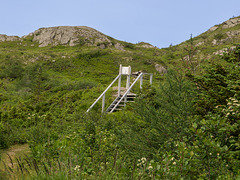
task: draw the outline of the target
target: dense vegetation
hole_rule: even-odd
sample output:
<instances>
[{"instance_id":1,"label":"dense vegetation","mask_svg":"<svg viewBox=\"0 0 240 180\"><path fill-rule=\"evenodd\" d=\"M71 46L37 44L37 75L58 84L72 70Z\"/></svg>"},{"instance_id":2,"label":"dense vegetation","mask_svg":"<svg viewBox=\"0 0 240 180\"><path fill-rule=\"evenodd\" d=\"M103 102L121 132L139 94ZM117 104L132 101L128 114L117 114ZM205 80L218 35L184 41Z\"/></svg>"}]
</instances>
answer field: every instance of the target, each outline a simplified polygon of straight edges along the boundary
<instances>
[{"instance_id":1,"label":"dense vegetation","mask_svg":"<svg viewBox=\"0 0 240 180\"><path fill-rule=\"evenodd\" d=\"M167 49L144 48L128 43L124 43L125 51L108 48L104 49L82 46L68 47L62 46L38 48L30 39L25 39L19 46L18 42L1 42L0 69L0 149L5 149L14 144L28 144L31 150L31 154L18 159L15 165L4 164L4 170L0 170L0 178L12 179L22 177L30 179L191 179L236 179L240 177L239 165L240 161L239 127L240 121L240 45L236 45L221 56L217 55L208 60L201 60L196 54L198 47L194 44L199 38L191 39L180 46L172 46ZM100 104L87 115L85 112L94 99L103 91L106 86L116 75L120 63L133 66L133 71L141 70L155 73L153 87L146 85L142 90L134 89L138 94L136 102L130 105L123 111L110 114L101 114L99 110ZM168 73L163 76L156 72L153 65L157 63L168 67ZM115 92L108 92L110 97Z\"/></svg>"}]
</instances>

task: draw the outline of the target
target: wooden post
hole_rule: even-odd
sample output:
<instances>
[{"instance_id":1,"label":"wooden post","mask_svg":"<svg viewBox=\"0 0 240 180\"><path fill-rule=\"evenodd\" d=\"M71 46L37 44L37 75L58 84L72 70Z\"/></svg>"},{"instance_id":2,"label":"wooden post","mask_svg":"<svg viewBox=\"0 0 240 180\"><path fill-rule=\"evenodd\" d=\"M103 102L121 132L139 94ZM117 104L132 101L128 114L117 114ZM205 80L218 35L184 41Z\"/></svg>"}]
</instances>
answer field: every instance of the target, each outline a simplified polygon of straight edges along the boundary
<instances>
[{"instance_id":1,"label":"wooden post","mask_svg":"<svg viewBox=\"0 0 240 180\"><path fill-rule=\"evenodd\" d=\"M126 84L126 88L127 90L130 86L130 82L131 70L131 66L128 66L129 69L128 70L127 79Z\"/></svg>"},{"instance_id":2,"label":"wooden post","mask_svg":"<svg viewBox=\"0 0 240 180\"><path fill-rule=\"evenodd\" d=\"M150 74L150 85L152 85L152 82L153 74Z\"/></svg>"},{"instance_id":3,"label":"wooden post","mask_svg":"<svg viewBox=\"0 0 240 180\"><path fill-rule=\"evenodd\" d=\"M104 112L105 104L105 93L102 97L102 112Z\"/></svg>"},{"instance_id":4,"label":"wooden post","mask_svg":"<svg viewBox=\"0 0 240 180\"><path fill-rule=\"evenodd\" d=\"M122 69L122 65L120 64L119 72L120 76L118 80L118 96L120 96L121 92L121 79Z\"/></svg>"},{"instance_id":5,"label":"wooden post","mask_svg":"<svg viewBox=\"0 0 240 180\"><path fill-rule=\"evenodd\" d=\"M127 75L126 88L127 90L130 86L130 75Z\"/></svg>"}]
</instances>

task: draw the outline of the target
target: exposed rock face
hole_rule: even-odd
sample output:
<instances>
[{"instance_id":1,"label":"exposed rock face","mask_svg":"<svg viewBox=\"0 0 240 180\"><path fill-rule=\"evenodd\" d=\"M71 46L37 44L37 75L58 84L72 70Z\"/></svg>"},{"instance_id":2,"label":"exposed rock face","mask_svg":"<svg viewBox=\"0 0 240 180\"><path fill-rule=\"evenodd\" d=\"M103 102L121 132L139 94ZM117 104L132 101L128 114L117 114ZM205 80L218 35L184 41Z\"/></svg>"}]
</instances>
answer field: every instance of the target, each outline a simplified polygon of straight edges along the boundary
<instances>
[{"instance_id":1,"label":"exposed rock face","mask_svg":"<svg viewBox=\"0 0 240 180\"><path fill-rule=\"evenodd\" d=\"M219 27L216 25L212 27L208 30L210 31L214 31Z\"/></svg>"},{"instance_id":2,"label":"exposed rock face","mask_svg":"<svg viewBox=\"0 0 240 180\"><path fill-rule=\"evenodd\" d=\"M215 39L213 39L212 43L213 45L217 45L217 40Z\"/></svg>"},{"instance_id":3,"label":"exposed rock face","mask_svg":"<svg viewBox=\"0 0 240 180\"><path fill-rule=\"evenodd\" d=\"M215 55L222 55L227 52L232 51L237 47L235 46L233 46L229 48L224 48L213 53Z\"/></svg>"},{"instance_id":4,"label":"exposed rock face","mask_svg":"<svg viewBox=\"0 0 240 180\"><path fill-rule=\"evenodd\" d=\"M202 42L198 42L196 45L196 46L200 46L204 44L204 41L200 41Z\"/></svg>"},{"instance_id":5,"label":"exposed rock face","mask_svg":"<svg viewBox=\"0 0 240 180\"><path fill-rule=\"evenodd\" d=\"M119 43L116 43L114 46L116 49L124 51L124 47Z\"/></svg>"},{"instance_id":6,"label":"exposed rock face","mask_svg":"<svg viewBox=\"0 0 240 180\"><path fill-rule=\"evenodd\" d=\"M236 36L240 35L240 30L233 30L235 31L230 31L226 32L227 36L230 37Z\"/></svg>"},{"instance_id":7,"label":"exposed rock face","mask_svg":"<svg viewBox=\"0 0 240 180\"><path fill-rule=\"evenodd\" d=\"M240 24L240 17L235 17L237 18L232 18L224 22L222 27L225 29L226 28L230 28L235 26L239 24Z\"/></svg>"},{"instance_id":8,"label":"exposed rock face","mask_svg":"<svg viewBox=\"0 0 240 180\"><path fill-rule=\"evenodd\" d=\"M56 45L65 45L74 46L78 44L83 44L96 45L100 43L107 43L111 44L111 42L107 36L96 30L92 28L84 26L59 26L57 27L41 28L32 33L26 36L34 36L32 41L36 41L40 43L39 47L43 47L49 45L49 44Z\"/></svg>"},{"instance_id":9,"label":"exposed rock face","mask_svg":"<svg viewBox=\"0 0 240 180\"><path fill-rule=\"evenodd\" d=\"M155 68L160 74L164 74L168 72L167 71L166 67L163 66L158 64L155 64Z\"/></svg>"},{"instance_id":10,"label":"exposed rock face","mask_svg":"<svg viewBox=\"0 0 240 180\"><path fill-rule=\"evenodd\" d=\"M15 41L20 40L20 37L16 36L9 36L0 34L0 42L9 41Z\"/></svg>"},{"instance_id":11,"label":"exposed rock face","mask_svg":"<svg viewBox=\"0 0 240 180\"><path fill-rule=\"evenodd\" d=\"M222 28L224 29L233 27L239 24L240 24L240 17L234 17L236 18L232 18L222 23ZM219 25L216 25L212 27L208 30L210 31L214 31L220 27Z\"/></svg>"},{"instance_id":12,"label":"exposed rock face","mask_svg":"<svg viewBox=\"0 0 240 180\"><path fill-rule=\"evenodd\" d=\"M141 42L137 44L139 47L148 48L156 48L156 47L148 43L144 42Z\"/></svg>"}]
</instances>

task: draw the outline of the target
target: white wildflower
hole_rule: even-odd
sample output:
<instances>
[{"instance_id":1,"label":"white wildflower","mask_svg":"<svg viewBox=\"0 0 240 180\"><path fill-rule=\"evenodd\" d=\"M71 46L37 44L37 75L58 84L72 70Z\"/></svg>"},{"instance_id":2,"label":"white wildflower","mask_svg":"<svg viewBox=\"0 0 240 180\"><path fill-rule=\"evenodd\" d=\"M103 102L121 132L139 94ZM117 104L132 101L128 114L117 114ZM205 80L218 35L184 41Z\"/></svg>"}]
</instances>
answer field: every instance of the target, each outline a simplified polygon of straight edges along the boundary
<instances>
[{"instance_id":1,"label":"white wildflower","mask_svg":"<svg viewBox=\"0 0 240 180\"><path fill-rule=\"evenodd\" d=\"M145 162L146 160L146 158L144 156L141 160L143 161L141 162Z\"/></svg>"},{"instance_id":2,"label":"white wildflower","mask_svg":"<svg viewBox=\"0 0 240 180\"><path fill-rule=\"evenodd\" d=\"M154 168L150 165L148 167L149 170Z\"/></svg>"},{"instance_id":3,"label":"white wildflower","mask_svg":"<svg viewBox=\"0 0 240 180\"><path fill-rule=\"evenodd\" d=\"M77 164L74 169L76 171L78 171L80 168L79 164L78 166Z\"/></svg>"}]
</instances>

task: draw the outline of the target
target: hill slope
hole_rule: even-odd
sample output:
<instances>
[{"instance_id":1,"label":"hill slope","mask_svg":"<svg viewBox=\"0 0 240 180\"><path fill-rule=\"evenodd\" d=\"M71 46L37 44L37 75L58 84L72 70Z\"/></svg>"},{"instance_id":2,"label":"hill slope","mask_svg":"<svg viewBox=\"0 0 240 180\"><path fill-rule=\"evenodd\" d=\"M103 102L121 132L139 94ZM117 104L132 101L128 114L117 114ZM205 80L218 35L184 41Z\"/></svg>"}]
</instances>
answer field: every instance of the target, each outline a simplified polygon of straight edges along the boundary
<instances>
[{"instance_id":1,"label":"hill slope","mask_svg":"<svg viewBox=\"0 0 240 180\"><path fill-rule=\"evenodd\" d=\"M240 16L229 20L221 24L214 26L204 33L198 36L184 42L176 46L172 46L168 48L160 49L154 47L147 43L133 44L117 40L89 27L78 26L74 27L64 26L45 28L41 28L30 34L22 37L0 35L0 71L1 83L9 86L16 81L19 84L15 87L16 92L22 91L26 91L29 95L34 92L34 80L29 76L38 76L40 72L46 76L47 81L42 80L49 86L42 89L43 94L50 89L68 85L77 86L78 81L83 82L91 87L105 86L115 77L118 72L119 64L128 65L132 65L132 71L142 71L154 73L155 84L162 79L162 74L166 72L168 68L176 68L181 71L190 70L195 73L201 70L201 66L208 62L221 62L219 55L225 51L229 51L234 47L234 43L240 42ZM83 102L88 105L98 93L91 98ZM38 68L44 69L39 72L35 69Z\"/></svg>"},{"instance_id":2,"label":"hill slope","mask_svg":"<svg viewBox=\"0 0 240 180\"><path fill-rule=\"evenodd\" d=\"M0 166L0 179L14 179L26 177L30 179L80 179L130 179L183 179L237 179L239 175L239 134L240 88L239 75L240 45L234 45L239 42L239 16L216 26L204 33L188 40L178 45L163 49L156 48L145 42L133 44L116 40L88 27L62 27L42 28L23 37L0 35L0 150L15 144L28 144L32 157L23 156L15 160L19 163L2 163L4 167ZM152 89L147 80L143 78L144 85L141 91L138 85L130 91L139 95L136 99L137 103L124 107L125 110L107 115L101 113L101 103L96 104L89 114L86 110L118 74L119 64L131 65L133 71L154 72ZM105 96L106 108L114 99L115 89L110 89ZM218 56L225 51L231 52L223 57ZM122 77L122 85L126 86L126 77ZM203 65L208 65L204 70Z\"/></svg>"},{"instance_id":3,"label":"hill slope","mask_svg":"<svg viewBox=\"0 0 240 180\"><path fill-rule=\"evenodd\" d=\"M169 63L175 65L176 63L179 67L183 63L192 63L189 61L196 61L196 66L200 66L202 63L206 62L221 61L221 58L218 57L225 52L231 51L231 50L236 44L240 42L240 17L236 17L230 19L223 23L212 27L209 30L194 38L190 37L190 39L176 46L173 46L168 48L162 49L162 54L164 61L168 61Z\"/></svg>"}]
</instances>

